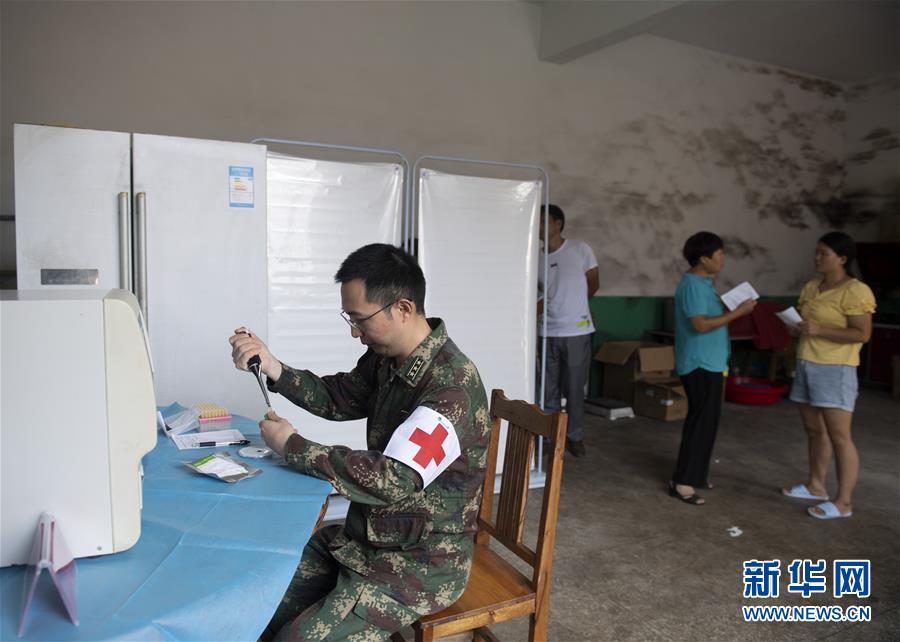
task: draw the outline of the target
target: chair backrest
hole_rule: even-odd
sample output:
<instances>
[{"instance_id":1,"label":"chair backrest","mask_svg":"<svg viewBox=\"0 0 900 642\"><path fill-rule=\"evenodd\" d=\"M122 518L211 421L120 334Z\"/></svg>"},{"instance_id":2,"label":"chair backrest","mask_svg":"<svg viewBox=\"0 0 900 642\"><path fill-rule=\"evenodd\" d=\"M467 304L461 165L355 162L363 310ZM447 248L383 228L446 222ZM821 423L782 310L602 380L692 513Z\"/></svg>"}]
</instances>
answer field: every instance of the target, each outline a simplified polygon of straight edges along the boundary
<instances>
[{"instance_id":1,"label":"chair backrest","mask_svg":"<svg viewBox=\"0 0 900 642\"><path fill-rule=\"evenodd\" d=\"M537 405L507 399L502 390L496 389L492 391L490 412L493 423L476 540L478 544L487 545L492 537L533 568L532 587L537 593L543 591L551 570L556 531L567 418L563 413L544 413ZM525 510L536 439L549 439L549 457L536 545L534 550L523 542ZM506 445L496 519L493 519L494 489L502 421L507 421Z\"/></svg>"}]
</instances>

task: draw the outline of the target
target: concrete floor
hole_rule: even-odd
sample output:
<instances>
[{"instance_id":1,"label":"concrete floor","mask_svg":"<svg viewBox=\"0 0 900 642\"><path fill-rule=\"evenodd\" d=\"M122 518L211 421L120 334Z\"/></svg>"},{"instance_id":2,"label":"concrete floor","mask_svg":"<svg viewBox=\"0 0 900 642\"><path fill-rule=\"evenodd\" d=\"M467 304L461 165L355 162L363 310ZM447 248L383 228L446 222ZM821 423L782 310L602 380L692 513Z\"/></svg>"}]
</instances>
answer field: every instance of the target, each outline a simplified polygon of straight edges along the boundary
<instances>
[{"instance_id":1,"label":"concrete floor","mask_svg":"<svg viewBox=\"0 0 900 642\"><path fill-rule=\"evenodd\" d=\"M685 504L665 494L680 439L680 422L665 423L643 418L611 422L589 414L586 427L587 456L578 460L566 455L553 577L549 639L558 641L641 640L803 640L811 639L900 640L900 404L881 391L863 390L854 420L854 438L861 454L861 471L852 518L829 521L814 520L804 512L809 503L782 497L778 487L806 481L806 442L795 405L784 400L771 407L755 407L725 404L709 479L717 488L703 492L709 503L700 507ZM744 623L741 605L808 605L871 605L871 623ZM831 562L835 559L871 559L871 598L832 597ZM743 598L742 563L751 559L781 559L780 598L751 600ZM787 591L789 563L794 559L827 559L827 592L807 599ZM502 641L527 640L526 618L491 627ZM536 517L541 492L532 493L528 514ZM737 525L744 533L733 538L726 529ZM833 493L837 484L832 467L828 489Z\"/></svg>"}]
</instances>

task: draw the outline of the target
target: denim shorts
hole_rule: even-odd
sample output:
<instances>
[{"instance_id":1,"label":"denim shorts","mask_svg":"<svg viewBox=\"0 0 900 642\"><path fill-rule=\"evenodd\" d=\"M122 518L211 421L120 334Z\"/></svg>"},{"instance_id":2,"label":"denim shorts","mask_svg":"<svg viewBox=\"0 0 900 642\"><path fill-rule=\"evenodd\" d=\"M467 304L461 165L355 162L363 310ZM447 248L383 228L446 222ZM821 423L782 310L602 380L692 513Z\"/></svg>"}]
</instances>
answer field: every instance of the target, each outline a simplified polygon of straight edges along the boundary
<instances>
[{"instance_id":1,"label":"denim shorts","mask_svg":"<svg viewBox=\"0 0 900 642\"><path fill-rule=\"evenodd\" d=\"M857 368L853 366L834 364L820 364L799 359L797 363L795 375L789 398L797 403L807 403L815 407L841 409L853 413L858 392Z\"/></svg>"}]
</instances>

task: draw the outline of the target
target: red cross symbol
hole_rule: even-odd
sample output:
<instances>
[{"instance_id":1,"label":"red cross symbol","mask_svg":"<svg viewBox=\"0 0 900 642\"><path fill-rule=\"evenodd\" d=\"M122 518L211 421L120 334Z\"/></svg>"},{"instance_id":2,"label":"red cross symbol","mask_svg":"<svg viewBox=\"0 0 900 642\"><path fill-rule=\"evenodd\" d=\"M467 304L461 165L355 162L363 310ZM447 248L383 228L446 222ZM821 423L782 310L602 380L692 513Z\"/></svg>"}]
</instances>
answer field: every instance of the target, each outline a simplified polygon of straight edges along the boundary
<instances>
[{"instance_id":1,"label":"red cross symbol","mask_svg":"<svg viewBox=\"0 0 900 642\"><path fill-rule=\"evenodd\" d=\"M445 457L445 452L442 447L443 442L448 435L447 431L439 422L434 431L430 434L417 427L409 439L413 443L417 444L421 447L419 451L413 459L418 464L423 468L427 467L429 463L433 460L437 466Z\"/></svg>"}]
</instances>

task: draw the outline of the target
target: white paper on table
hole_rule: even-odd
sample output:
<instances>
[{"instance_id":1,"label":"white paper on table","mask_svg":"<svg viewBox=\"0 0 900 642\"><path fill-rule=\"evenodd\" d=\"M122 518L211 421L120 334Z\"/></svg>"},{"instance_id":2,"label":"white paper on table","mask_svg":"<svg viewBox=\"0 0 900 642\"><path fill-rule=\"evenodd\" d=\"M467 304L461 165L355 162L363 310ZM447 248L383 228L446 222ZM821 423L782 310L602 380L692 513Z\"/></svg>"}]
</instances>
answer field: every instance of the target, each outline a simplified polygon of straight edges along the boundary
<instances>
[{"instance_id":1,"label":"white paper on table","mask_svg":"<svg viewBox=\"0 0 900 642\"><path fill-rule=\"evenodd\" d=\"M735 310L740 304L749 299L755 300L759 299L759 295L749 282L745 281L721 296L722 301L727 306L729 310Z\"/></svg>"},{"instance_id":2,"label":"white paper on table","mask_svg":"<svg viewBox=\"0 0 900 642\"><path fill-rule=\"evenodd\" d=\"M776 313L776 316L789 326L795 326L802 322L802 318L799 314L795 307L792 306L782 311Z\"/></svg>"},{"instance_id":3,"label":"white paper on table","mask_svg":"<svg viewBox=\"0 0 900 642\"><path fill-rule=\"evenodd\" d=\"M208 447L215 447L215 445L209 445L201 446L200 443L209 444L218 444L223 445L246 440L243 435L238 429L230 429L226 430L212 431L198 433L194 433L175 435L170 436L179 449L188 449Z\"/></svg>"}]
</instances>

